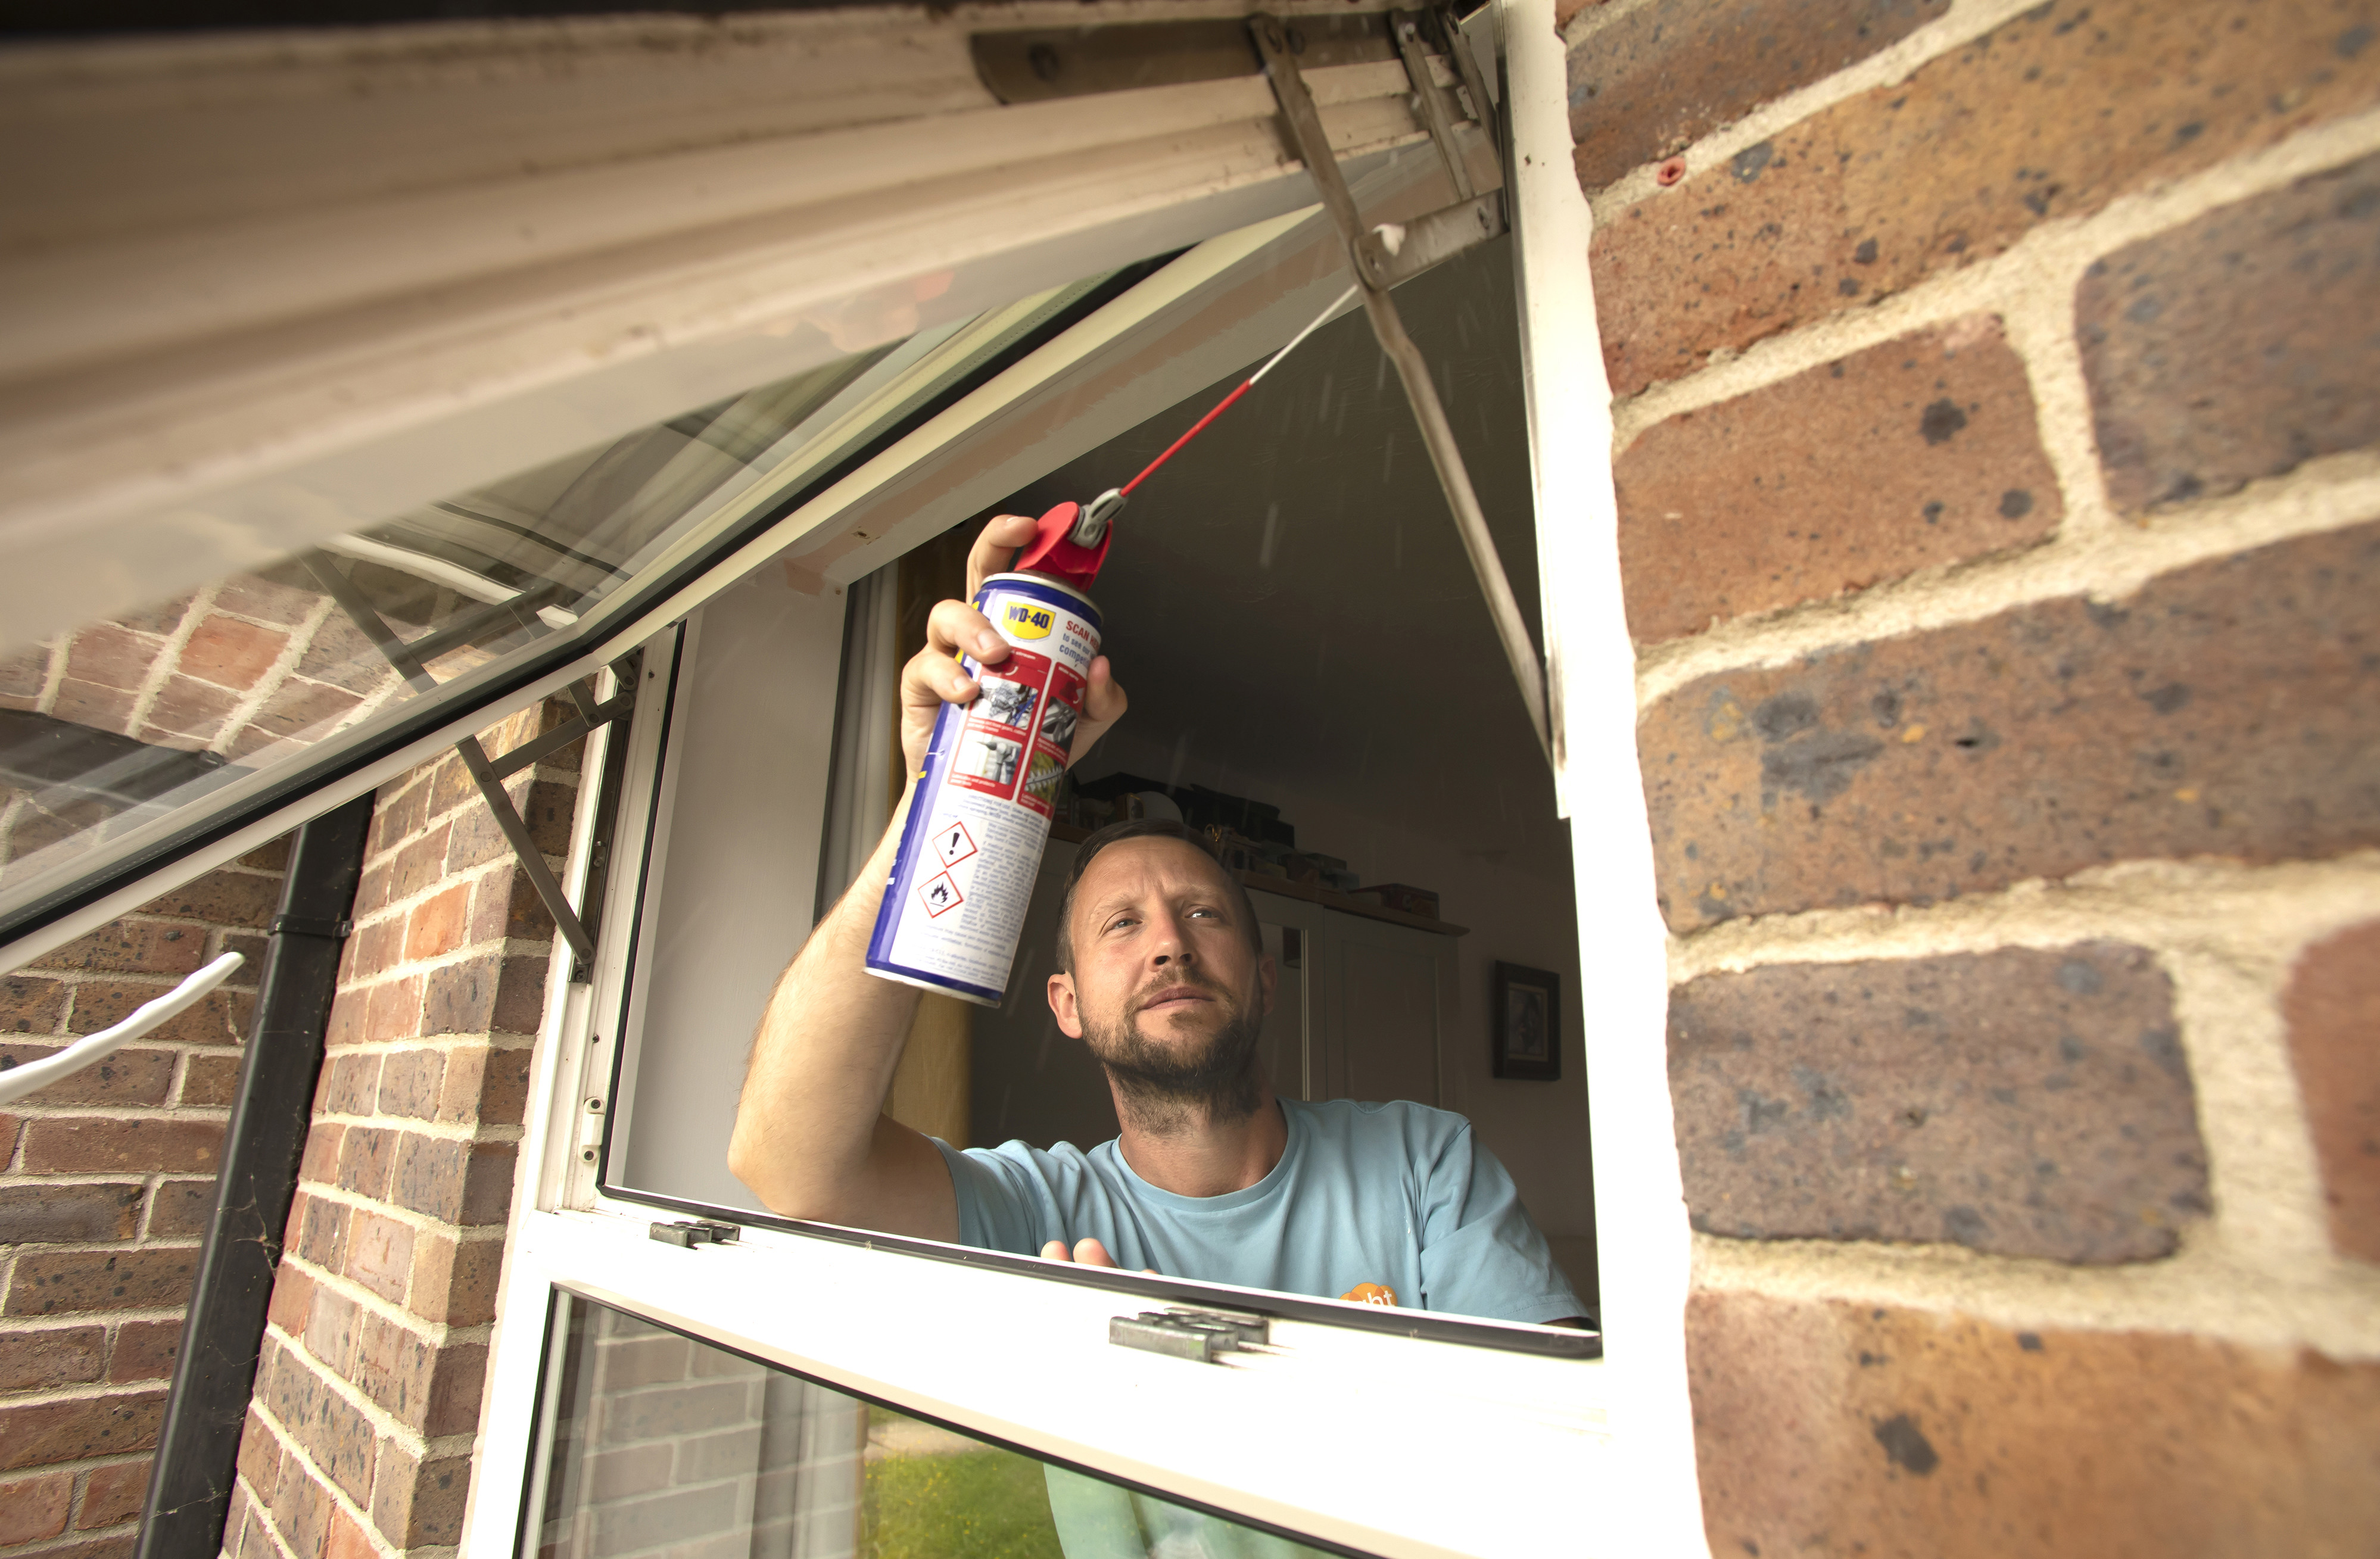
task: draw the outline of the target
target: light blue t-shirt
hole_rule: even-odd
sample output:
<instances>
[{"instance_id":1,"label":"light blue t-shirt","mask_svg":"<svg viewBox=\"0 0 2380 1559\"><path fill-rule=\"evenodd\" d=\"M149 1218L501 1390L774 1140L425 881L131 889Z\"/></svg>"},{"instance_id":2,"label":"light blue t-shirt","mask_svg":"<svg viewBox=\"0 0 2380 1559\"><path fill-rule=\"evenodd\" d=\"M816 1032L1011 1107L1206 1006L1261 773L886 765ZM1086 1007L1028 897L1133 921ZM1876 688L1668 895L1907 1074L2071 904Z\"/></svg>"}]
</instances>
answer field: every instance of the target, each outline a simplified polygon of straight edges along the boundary
<instances>
[{"instance_id":1,"label":"light blue t-shirt","mask_svg":"<svg viewBox=\"0 0 2380 1559\"><path fill-rule=\"evenodd\" d=\"M1113 1139L1086 1152L1064 1142L1046 1151L1014 1140L996 1149L956 1150L939 1141L957 1194L961 1244L1034 1255L1050 1240L1097 1238L1123 1268L1236 1286L1336 1299L1364 1282L1393 1289L1398 1306L1489 1319L1540 1323L1584 1314L1585 1309L1558 1269L1509 1176L1462 1116L1412 1103L1301 1102L1281 1099L1288 1139L1281 1162L1257 1185L1212 1198L1185 1197L1151 1186L1130 1168Z\"/></svg>"}]
</instances>

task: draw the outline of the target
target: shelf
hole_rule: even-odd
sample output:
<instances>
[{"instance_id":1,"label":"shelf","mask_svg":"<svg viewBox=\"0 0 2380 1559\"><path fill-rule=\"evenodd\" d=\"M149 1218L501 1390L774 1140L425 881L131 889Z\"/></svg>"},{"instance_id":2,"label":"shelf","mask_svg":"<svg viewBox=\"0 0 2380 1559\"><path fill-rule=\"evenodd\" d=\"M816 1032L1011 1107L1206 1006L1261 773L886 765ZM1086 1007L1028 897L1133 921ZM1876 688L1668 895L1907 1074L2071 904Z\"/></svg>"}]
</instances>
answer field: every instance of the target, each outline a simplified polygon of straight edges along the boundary
<instances>
[{"instance_id":1,"label":"shelf","mask_svg":"<svg viewBox=\"0 0 2380 1559\"><path fill-rule=\"evenodd\" d=\"M1347 914L1452 937L1468 935L1468 927L1401 911L1325 888L1293 883L1285 878L1243 870L1232 874L1251 891L1261 892L1307 902ZM1052 822L1051 839L1077 844L1089 837L1090 830L1075 826Z\"/></svg>"}]
</instances>

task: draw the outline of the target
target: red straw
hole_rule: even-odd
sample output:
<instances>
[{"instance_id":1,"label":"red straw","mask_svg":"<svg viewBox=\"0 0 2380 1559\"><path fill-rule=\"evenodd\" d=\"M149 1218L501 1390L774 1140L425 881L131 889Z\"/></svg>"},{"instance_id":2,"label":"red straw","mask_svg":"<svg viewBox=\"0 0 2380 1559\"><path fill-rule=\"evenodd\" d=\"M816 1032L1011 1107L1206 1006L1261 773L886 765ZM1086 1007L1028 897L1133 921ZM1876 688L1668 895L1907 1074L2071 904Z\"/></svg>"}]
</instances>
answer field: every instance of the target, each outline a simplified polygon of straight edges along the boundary
<instances>
[{"instance_id":1,"label":"red straw","mask_svg":"<svg viewBox=\"0 0 2380 1559\"><path fill-rule=\"evenodd\" d=\"M1193 439L1250 388L1253 382L1252 379L1244 381L1196 424L1178 439L1129 482L1119 490L1123 496L1129 496L1136 487Z\"/></svg>"}]
</instances>

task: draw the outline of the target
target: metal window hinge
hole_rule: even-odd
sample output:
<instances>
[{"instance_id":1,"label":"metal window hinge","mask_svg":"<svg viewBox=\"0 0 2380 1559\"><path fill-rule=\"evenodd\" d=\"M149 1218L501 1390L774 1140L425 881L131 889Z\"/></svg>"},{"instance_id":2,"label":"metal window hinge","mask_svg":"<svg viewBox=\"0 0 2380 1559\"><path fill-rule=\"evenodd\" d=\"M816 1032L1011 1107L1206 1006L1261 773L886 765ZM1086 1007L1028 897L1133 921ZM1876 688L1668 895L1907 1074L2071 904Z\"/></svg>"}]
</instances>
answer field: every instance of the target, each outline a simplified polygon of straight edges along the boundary
<instances>
[{"instance_id":1,"label":"metal window hinge","mask_svg":"<svg viewBox=\"0 0 2380 1559\"><path fill-rule=\"evenodd\" d=\"M1111 1344L1167 1356L1211 1363L1223 1352L1265 1348L1269 1341L1269 1319L1260 1315L1244 1312L1170 1307L1166 1310L1111 1318L1109 1333Z\"/></svg>"},{"instance_id":2,"label":"metal window hinge","mask_svg":"<svg viewBox=\"0 0 2380 1559\"><path fill-rule=\"evenodd\" d=\"M600 706L576 683L567 689L577 711L571 719L493 760L475 736L464 737L455 749L540 900L570 947L580 971L593 961L594 936L576 912L502 784L505 778L631 712L635 702L635 680L623 678L624 691ZM393 668L419 693L435 695L441 686L424 664L501 622L482 614L410 643L401 639L329 553L308 554L307 567ZM534 610L558 586L489 608L536 636L551 630Z\"/></svg>"},{"instance_id":3,"label":"metal window hinge","mask_svg":"<svg viewBox=\"0 0 2380 1559\"><path fill-rule=\"evenodd\" d=\"M685 1222L654 1222L649 1226L649 1239L691 1250L704 1244L735 1243L740 1241L740 1227L732 1225L699 1220Z\"/></svg>"},{"instance_id":4,"label":"metal window hinge","mask_svg":"<svg viewBox=\"0 0 2380 1559\"><path fill-rule=\"evenodd\" d=\"M1478 227L1480 217L1469 199L1393 234L1366 227L1341 170L1281 18L1258 13L1247 22L1290 135L1348 255L1376 337L1400 377L1542 751L1553 761L1545 674L1425 360L1406 332L1378 269L1380 249L1392 260L1408 233L1421 228L1430 248ZM1436 139L1443 111L1428 115L1437 93L1401 15L1397 36ZM1467 43L1458 51L1457 68L1470 85L1477 71L1461 67L1471 59ZM1439 145L1452 167L1458 158L1450 129ZM1455 175L1458 192L1470 195L1466 175ZM1366 240L1376 240L1368 264Z\"/></svg>"}]
</instances>

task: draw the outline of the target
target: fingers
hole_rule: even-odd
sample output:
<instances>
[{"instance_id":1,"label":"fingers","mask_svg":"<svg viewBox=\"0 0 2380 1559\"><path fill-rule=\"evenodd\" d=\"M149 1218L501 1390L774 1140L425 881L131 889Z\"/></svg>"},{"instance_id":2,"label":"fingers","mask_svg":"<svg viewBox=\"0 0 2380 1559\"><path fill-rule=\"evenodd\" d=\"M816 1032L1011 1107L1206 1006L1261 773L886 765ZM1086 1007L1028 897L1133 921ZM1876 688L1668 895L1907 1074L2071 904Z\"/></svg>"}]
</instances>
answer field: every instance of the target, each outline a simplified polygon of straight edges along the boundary
<instances>
[{"instance_id":1,"label":"fingers","mask_svg":"<svg viewBox=\"0 0 2380 1559\"><path fill-rule=\"evenodd\" d=\"M1070 749L1070 762L1074 756L1087 755L1101 737L1125 714L1129 700L1114 679L1108 657L1095 657L1089 668L1083 713Z\"/></svg>"},{"instance_id":2,"label":"fingers","mask_svg":"<svg viewBox=\"0 0 2380 1559\"><path fill-rule=\"evenodd\" d=\"M1007 659L1009 648L984 616L962 601L939 602L929 618L928 647L912 658L903 669L900 691L903 748L912 775L921 767L935 720L945 703L965 704L976 697L980 688L953 657L960 651L993 664Z\"/></svg>"},{"instance_id":3,"label":"fingers","mask_svg":"<svg viewBox=\"0 0 2380 1559\"><path fill-rule=\"evenodd\" d=\"M1062 1239L1053 1239L1045 1243L1039 1252L1041 1259L1052 1261L1071 1262L1073 1258L1070 1250Z\"/></svg>"},{"instance_id":4,"label":"fingers","mask_svg":"<svg viewBox=\"0 0 2380 1559\"><path fill-rule=\"evenodd\" d=\"M1115 1268L1118 1263L1111 1259L1099 1239L1087 1238L1077 1242L1074 1250L1074 1259L1077 1264L1111 1268Z\"/></svg>"},{"instance_id":5,"label":"fingers","mask_svg":"<svg viewBox=\"0 0 2380 1559\"><path fill-rule=\"evenodd\" d=\"M1013 552L1033 539L1038 522L1029 517L1018 515L999 515L988 522L970 550L967 565L967 598L974 598L986 576L1007 570Z\"/></svg>"}]
</instances>

